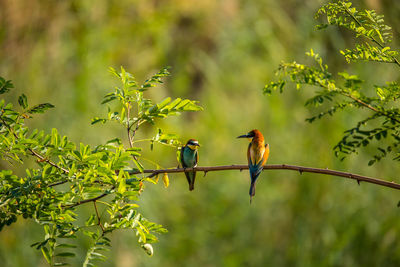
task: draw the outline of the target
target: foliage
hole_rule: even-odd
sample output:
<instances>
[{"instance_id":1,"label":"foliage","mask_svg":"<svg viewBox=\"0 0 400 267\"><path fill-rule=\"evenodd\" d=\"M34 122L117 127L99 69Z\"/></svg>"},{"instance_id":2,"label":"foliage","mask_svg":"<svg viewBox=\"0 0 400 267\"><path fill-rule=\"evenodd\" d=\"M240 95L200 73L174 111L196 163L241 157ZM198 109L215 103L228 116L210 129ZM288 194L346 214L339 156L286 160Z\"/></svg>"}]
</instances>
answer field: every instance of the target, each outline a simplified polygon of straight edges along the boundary
<instances>
[{"instance_id":1,"label":"foliage","mask_svg":"<svg viewBox=\"0 0 400 267\"><path fill-rule=\"evenodd\" d=\"M400 160L400 111L396 102L400 95L400 86L397 81L390 81L383 85L374 85L374 95L368 95L363 81L356 75L344 71L339 73L335 76L328 71L328 66L322 62L322 58L312 50L305 54L314 60L316 66L311 66L295 62L289 63L282 63L279 67L277 73L279 80L267 84L264 89L264 93L269 94L274 90L282 92L287 80L296 84L297 90L303 85L310 85L320 89L304 104L315 107L330 106L317 115L307 119L310 123L327 115L332 115L339 111L347 109L366 109L370 111L366 117L356 123L354 127L345 131L343 137L334 148L335 155L343 159L349 154L358 152L360 147L366 147L374 141L379 141L386 139L387 145L377 147L375 155L369 162L369 166L391 153L395 154L393 160ZM346 28L353 32L356 36L365 38L360 44L356 44L356 48L340 51L345 58L347 62L361 60L395 64L400 68L400 63L396 57L398 52L387 46L391 39L390 27L384 24L383 15L378 15L372 10L359 11L353 7L351 2L345 1L339 1L332 3L328 3L320 8L316 16L326 15L328 24L321 24L317 28L321 29L329 25L334 25Z\"/></svg>"},{"instance_id":2,"label":"foliage","mask_svg":"<svg viewBox=\"0 0 400 267\"><path fill-rule=\"evenodd\" d=\"M181 112L202 110L195 101L167 98L156 105L144 96L145 91L161 83L162 78L169 75L166 67L139 86L133 76L121 67L121 72L111 69L112 73L121 80L122 86L105 96L103 104L115 101L119 102L114 108L108 106L108 118L95 118L92 123L115 121L122 125L127 131L129 147L124 146L121 140L116 138L93 148L82 143L78 145L72 142L65 136L60 135L57 129L53 129L50 134L27 127L25 121L37 113L42 113L55 106L47 103L30 106L27 98L23 93L18 99L19 109L15 108L12 103L0 102L0 156L11 164L24 164L29 156L36 158L37 168L27 168L25 177L18 177L9 170L0 170L0 229L15 222L19 216L32 219L43 227L45 233L44 240L35 243L31 246L41 250L46 261L52 266L64 265L63 258L76 256L71 250L76 246L68 241L86 234L92 241L92 246L88 251L83 266L93 266L93 260L102 260L106 258L102 251L107 251L111 243L107 236L118 229L132 229L137 234L139 245L151 256L154 250L149 243L157 242L156 233L165 233L166 229L160 225L145 219L139 211L138 202L143 191L145 182L155 183L154 180L135 174L143 170L142 164L141 149L134 146L136 132L143 123L156 124L156 119L178 114ZM163 133L161 128L155 137L141 141L156 142L170 146L177 147L180 143L176 135ZM0 91L3 95L13 87L12 83L1 78ZM93 206L90 214L80 213L78 208L85 203ZM100 208L105 210L105 214L99 212Z\"/></svg>"},{"instance_id":3,"label":"foliage","mask_svg":"<svg viewBox=\"0 0 400 267\"><path fill-rule=\"evenodd\" d=\"M172 66L173 78L164 81L166 85L148 90L145 97L158 95L200 99L207 112L191 113L157 122L155 127L143 125L135 138L152 138L161 126L165 132L179 133L181 139L196 138L203 144L200 153L200 165L246 163L246 144L235 141L235 137L257 126L273 146L269 163L295 163L353 171L362 174L398 180L399 164L384 160L371 167L365 166L373 149L361 149L358 156L339 162L329 148L345 129L351 128L356 118L369 111L342 112L306 126L303 117L320 110L304 108L305 97L313 95L313 90L306 91L286 90L284 96L260 97L260 82L273 79L273 69L283 60L295 59L301 63L305 49L314 48L324 59L332 74L345 69L346 62L336 51L354 46L343 46L343 38L351 39L347 31L332 27L320 32L313 30L313 15L323 1L282 1L266 0L244 1L198 1L195 6L184 0L146 1L113 0L85 1L36 1L14 0L1 2L2 26L0 76L13 80L14 86L23 91L11 90L5 97L16 99L24 91L32 104L47 102L54 104L57 108L26 122L40 129L57 129L70 140L94 146L117 136L126 141L118 132L119 124L110 122L105 126L88 127L91 117L107 118L107 107L99 104L109 88L114 88L115 80L104 72L104 66L124 66L126 70L133 70L136 78L144 77L149 70L167 64ZM184 174L170 174L171 184L167 191L162 184L163 174L159 175L159 186L147 185L139 203L142 215L167 227L170 233L161 235L150 259L138 244L132 230L117 231L111 235L112 247L107 262L99 262L99 266L304 266L398 266L400 262L400 221L396 207L398 200L398 191L324 176L267 170L259 179L257 200L249 209L248 202L248 172L209 172L205 178L199 173L195 192L188 192ZM40 241L42 229L32 220L18 219L17 223L1 231L0 258L3 267L44 265L42 252L28 247L34 240ZM400 4L398 0L376 1L359 0L354 5L370 6L376 3L398 37ZM360 62L348 65L362 78L396 77L398 69ZM176 166L173 149L156 144L153 152L148 152L149 141L134 144L143 148L140 154L165 166ZM73 267L83 265L88 244L87 237L70 240L80 248L75 258L67 258ZM13 173L24 177L23 169L14 163ZM82 205L79 211L92 211L93 203ZM2 160L0 168L9 168L8 164Z\"/></svg>"}]
</instances>

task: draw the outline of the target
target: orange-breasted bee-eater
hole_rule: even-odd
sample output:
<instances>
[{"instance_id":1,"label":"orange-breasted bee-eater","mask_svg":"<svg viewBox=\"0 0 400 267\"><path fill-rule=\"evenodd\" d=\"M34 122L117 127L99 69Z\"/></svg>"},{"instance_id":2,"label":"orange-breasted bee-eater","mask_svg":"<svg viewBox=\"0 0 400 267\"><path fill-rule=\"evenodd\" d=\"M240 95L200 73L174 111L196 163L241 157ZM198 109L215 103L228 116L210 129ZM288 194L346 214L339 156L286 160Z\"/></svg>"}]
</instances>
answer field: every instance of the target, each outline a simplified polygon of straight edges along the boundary
<instances>
[{"instance_id":1,"label":"orange-breasted bee-eater","mask_svg":"<svg viewBox=\"0 0 400 267\"><path fill-rule=\"evenodd\" d=\"M183 167L184 168L191 168L196 167L199 159L198 150L196 149L200 146L197 140L193 139L189 139L186 145L181 148L180 160ZM194 188L196 173L195 171L191 171L189 172L185 172L186 177L189 184L189 189L191 192Z\"/></svg>"},{"instance_id":2,"label":"orange-breasted bee-eater","mask_svg":"<svg viewBox=\"0 0 400 267\"><path fill-rule=\"evenodd\" d=\"M255 129L244 135L239 136L236 138L252 138L252 139L248 147L247 154L248 163L250 172L251 184L249 193L250 197L250 202L251 204L252 198L255 194L255 184L258 177L262 171L265 164L269 156L269 144L265 144L264 138L262 134L259 130Z\"/></svg>"}]
</instances>

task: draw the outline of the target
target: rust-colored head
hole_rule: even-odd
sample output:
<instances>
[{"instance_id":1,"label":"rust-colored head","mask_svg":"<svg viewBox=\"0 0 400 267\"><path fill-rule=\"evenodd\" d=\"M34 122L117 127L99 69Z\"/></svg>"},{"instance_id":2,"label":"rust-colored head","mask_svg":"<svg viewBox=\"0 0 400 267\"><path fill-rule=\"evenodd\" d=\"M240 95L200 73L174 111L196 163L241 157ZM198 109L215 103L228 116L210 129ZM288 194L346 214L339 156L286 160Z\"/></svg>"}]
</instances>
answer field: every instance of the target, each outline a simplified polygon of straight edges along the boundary
<instances>
[{"instance_id":1,"label":"rust-colored head","mask_svg":"<svg viewBox=\"0 0 400 267\"><path fill-rule=\"evenodd\" d=\"M259 130L255 129L253 130L248 133L244 135L239 136L236 138L251 138L260 139L264 139L263 135L262 134Z\"/></svg>"}]
</instances>

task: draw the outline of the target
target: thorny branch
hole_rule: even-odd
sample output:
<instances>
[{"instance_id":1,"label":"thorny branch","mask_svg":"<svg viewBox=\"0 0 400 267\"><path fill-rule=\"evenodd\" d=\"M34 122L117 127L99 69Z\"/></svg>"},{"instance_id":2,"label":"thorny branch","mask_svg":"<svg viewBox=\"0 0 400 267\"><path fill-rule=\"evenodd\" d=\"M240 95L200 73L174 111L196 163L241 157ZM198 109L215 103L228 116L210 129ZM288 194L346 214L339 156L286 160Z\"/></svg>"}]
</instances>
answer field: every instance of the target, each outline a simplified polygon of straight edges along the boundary
<instances>
[{"instance_id":1,"label":"thorny branch","mask_svg":"<svg viewBox=\"0 0 400 267\"><path fill-rule=\"evenodd\" d=\"M393 182L386 181L381 179L371 177L345 172L327 169L307 167L301 166L282 164L277 164L275 165L266 165L263 170L290 170L297 171L301 174L307 172L312 173L316 173L347 178L355 180L359 183L360 182L365 182L400 190L400 184ZM147 173L151 174L148 177L150 178L162 173L176 173L192 171L202 171L206 173L212 171L235 170L241 170L248 169L248 165L228 165L224 166L199 167L191 168L184 168L168 169L148 170L144 170L143 173ZM130 174L139 174L139 171L131 171Z\"/></svg>"}]
</instances>

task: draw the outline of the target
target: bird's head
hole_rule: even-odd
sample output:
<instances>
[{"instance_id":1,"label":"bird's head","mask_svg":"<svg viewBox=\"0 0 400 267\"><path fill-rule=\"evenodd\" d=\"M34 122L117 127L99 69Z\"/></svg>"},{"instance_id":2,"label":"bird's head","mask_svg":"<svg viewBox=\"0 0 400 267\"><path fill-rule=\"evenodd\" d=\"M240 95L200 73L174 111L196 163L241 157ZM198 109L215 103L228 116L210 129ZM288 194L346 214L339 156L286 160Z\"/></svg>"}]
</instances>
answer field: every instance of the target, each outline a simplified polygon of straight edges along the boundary
<instances>
[{"instance_id":1,"label":"bird's head","mask_svg":"<svg viewBox=\"0 0 400 267\"><path fill-rule=\"evenodd\" d=\"M236 138L251 138L255 137L255 131L257 130L253 130L244 135L239 136Z\"/></svg>"},{"instance_id":2,"label":"bird's head","mask_svg":"<svg viewBox=\"0 0 400 267\"><path fill-rule=\"evenodd\" d=\"M190 149L195 150L200 146L197 140L193 139L191 139L186 143L186 147L187 145Z\"/></svg>"},{"instance_id":3,"label":"bird's head","mask_svg":"<svg viewBox=\"0 0 400 267\"><path fill-rule=\"evenodd\" d=\"M262 136L261 132L259 130L255 129L251 131L244 135L239 136L236 138L252 138L260 136Z\"/></svg>"}]
</instances>

